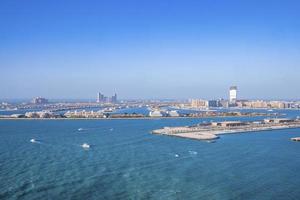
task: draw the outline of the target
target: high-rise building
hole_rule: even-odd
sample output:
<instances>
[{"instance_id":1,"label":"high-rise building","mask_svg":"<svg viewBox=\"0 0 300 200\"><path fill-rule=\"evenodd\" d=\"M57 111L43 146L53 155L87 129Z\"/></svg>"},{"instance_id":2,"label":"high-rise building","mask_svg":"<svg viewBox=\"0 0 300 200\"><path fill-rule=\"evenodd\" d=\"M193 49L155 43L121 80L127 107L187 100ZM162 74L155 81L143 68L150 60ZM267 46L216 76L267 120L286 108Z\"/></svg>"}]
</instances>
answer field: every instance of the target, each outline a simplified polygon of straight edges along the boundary
<instances>
[{"instance_id":1,"label":"high-rise building","mask_svg":"<svg viewBox=\"0 0 300 200\"><path fill-rule=\"evenodd\" d=\"M100 98L101 94L100 91L97 95L97 99L96 102L99 103L100 103Z\"/></svg>"},{"instance_id":2,"label":"high-rise building","mask_svg":"<svg viewBox=\"0 0 300 200\"><path fill-rule=\"evenodd\" d=\"M45 98L41 97L37 97L33 99L32 102L34 104L47 104L48 102L49 101Z\"/></svg>"},{"instance_id":3,"label":"high-rise building","mask_svg":"<svg viewBox=\"0 0 300 200\"><path fill-rule=\"evenodd\" d=\"M115 95L111 97L111 103L117 103L117 94L115 92Z\"/></svg>"},{"instance_id":4,"label":"high-rise building","mask_svg":"<svg viewBox=\"0 0 300 200\"><path fill-rule=\"evenodd\" d=\"M229 96L229 103L232 104L236 104L237 98L237 86L232 86L230 87Z\"/></svg>"},{"instance_id":5,"label":"high-rise building","mask_svg":"<svg viewBox=\"0 0 300 200\"><path fill-rule=\"evenodd\" d=\"M104 95L99 92L97 95L97 103L117 103L117 94L116 94L111 97L104 96Z\"/></svg>"},{"instance_id":6,"label":"high-rise building","mask_svg":"<svg viewBox=\"0 0 300 200\"><path fill-rule=\"evenodd\" d=\"M97 103L103 103L105 99L104 95L99 92L97 96Z\"/></svg>"}]
</instances>

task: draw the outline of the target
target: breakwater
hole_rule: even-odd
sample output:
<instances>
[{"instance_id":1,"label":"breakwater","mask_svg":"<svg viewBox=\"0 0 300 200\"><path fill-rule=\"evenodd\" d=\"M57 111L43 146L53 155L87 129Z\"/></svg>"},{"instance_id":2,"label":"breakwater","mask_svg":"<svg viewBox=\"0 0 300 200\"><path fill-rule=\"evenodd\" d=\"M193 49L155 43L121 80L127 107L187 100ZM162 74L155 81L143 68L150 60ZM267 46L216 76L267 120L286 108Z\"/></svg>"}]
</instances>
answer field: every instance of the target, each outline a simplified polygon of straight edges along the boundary
<instances>
[{"instance_id":1,"label":"breakwater","mask_svg":"<svg viewBox=\"0 0 300 200\"><path fill-rule=\"evenodd\" d=\"M233 121L213 122L204 124L204 123L193 126L173 127L165 127L161 129L157 129L152 131L153 134L160 134L164 135L180 137L192 139L203 140L209 140L218 139L219 135L226 134L240 133L249 132L266 131L282 129L296 128L300 127L300 119L287 119L283 118L281 119L266 119L262 121L247 122Z\"/></svg>"}]
</instances>

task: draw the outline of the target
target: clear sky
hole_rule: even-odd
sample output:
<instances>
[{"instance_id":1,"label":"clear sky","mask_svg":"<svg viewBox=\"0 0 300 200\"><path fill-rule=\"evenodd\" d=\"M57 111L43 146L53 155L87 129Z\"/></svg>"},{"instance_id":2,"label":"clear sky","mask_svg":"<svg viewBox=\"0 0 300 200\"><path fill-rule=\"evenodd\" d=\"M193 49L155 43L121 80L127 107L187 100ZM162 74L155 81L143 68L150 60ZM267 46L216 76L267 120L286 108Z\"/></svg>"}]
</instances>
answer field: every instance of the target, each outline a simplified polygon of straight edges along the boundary
<instances>
[{"instance_id":1,"label":"clear sky","mask_svg":"<svg viewBox=\"0 0 300 200\"><path fill-rule=\"evenodd\" d=\"M237 1L225 0L118 0L94 0L67 0L0 0L0 98L30 98L36 96L43 96L47 98L95 98L98 91L108 95L117 92L120 98L212 98L227 97L229 85L238 85L240 98L300 98L300 1L280 0L241 0Z\"/></svg>"}]
</instances>

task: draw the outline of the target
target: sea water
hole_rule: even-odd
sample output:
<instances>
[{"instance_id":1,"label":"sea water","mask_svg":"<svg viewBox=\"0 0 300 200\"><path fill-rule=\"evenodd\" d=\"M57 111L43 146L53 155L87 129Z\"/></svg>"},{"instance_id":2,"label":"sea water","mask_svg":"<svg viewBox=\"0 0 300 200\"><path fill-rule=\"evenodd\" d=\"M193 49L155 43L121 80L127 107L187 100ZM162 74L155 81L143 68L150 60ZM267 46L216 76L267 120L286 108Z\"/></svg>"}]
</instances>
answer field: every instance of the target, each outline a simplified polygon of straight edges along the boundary
<instances>
[{"instance_id":1,"label":"sea water","mask_svg":"<svg viewBox=\"0 0 300 200\"><path fill-rule=\"evenodd\" d=\"M215 143L158 135L149 134L151 130L168 126L176 126L191 125L213 119L167 119L75 120L0 120L0 199L157 199L211 199L215 200L234 199L260 199L300 199L300 143L290 141L290 137L300 137L300 129L291 129L227 135L222 136ZM286 111L287 116L299 116L299 111ZM80 146L84 143L88 143L91 148L85 149ZM224 120L223 117L216 120ZM29 141L35 139L34 143ZM250 118L241 118L245 120Z\"/></svg>"}]
</instances>

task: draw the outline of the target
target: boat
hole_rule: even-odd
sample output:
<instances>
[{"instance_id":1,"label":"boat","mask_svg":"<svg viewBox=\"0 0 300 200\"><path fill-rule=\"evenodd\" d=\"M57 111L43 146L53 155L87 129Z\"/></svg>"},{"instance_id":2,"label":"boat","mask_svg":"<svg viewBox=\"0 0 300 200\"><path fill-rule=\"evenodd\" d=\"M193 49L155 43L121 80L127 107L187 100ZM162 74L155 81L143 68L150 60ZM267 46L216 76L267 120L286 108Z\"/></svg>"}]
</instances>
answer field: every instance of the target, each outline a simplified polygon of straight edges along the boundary
<instances>
[{"instance_id":1,"label":"boat","mask_svg":"<svg viewBox=\"0 0 300 200\"><path fill-rule=\"evenodd\" d=\"M273 112L273 109L270 109L267 111L272 112Z\"/></svg>"},{"instance_id":2,"label":"boat","mask_svg":"<svg viewBox=\"0 0 300 200\"><path fill-rule=\"evenodd\" d=\"M81 146L85 149L89 149L90 147L90 145L86 143L83 143Z\"/></svg>"},{"instance_id":3,"label":"boat","mask_svg":"<svg viewBox=\"0 0 300 200\"><path fill-rule=\"evenodd\" d=\"M37 141L35 139L31 139L30 141L31 143L35 143Z\"/></svg>"},{"instance_id":4,"label":"boat","mask_svg":"<svg viewBox=\"0 0 300 200\"><path fill-rule=\"evenodd\" d=\"M291 138L292 141L300 142L300 137L294 137L296 138Z\"/></svg>"},{"instance_id":5,"label":"boat","mask_svg":"<svg viewBox=\"0 0 300 200\"><path fill-rule=\"evenodd\" d=\"M79 128L78 131L83 131L84 129L83 128Z\"/></svg>"}]
</instances>

